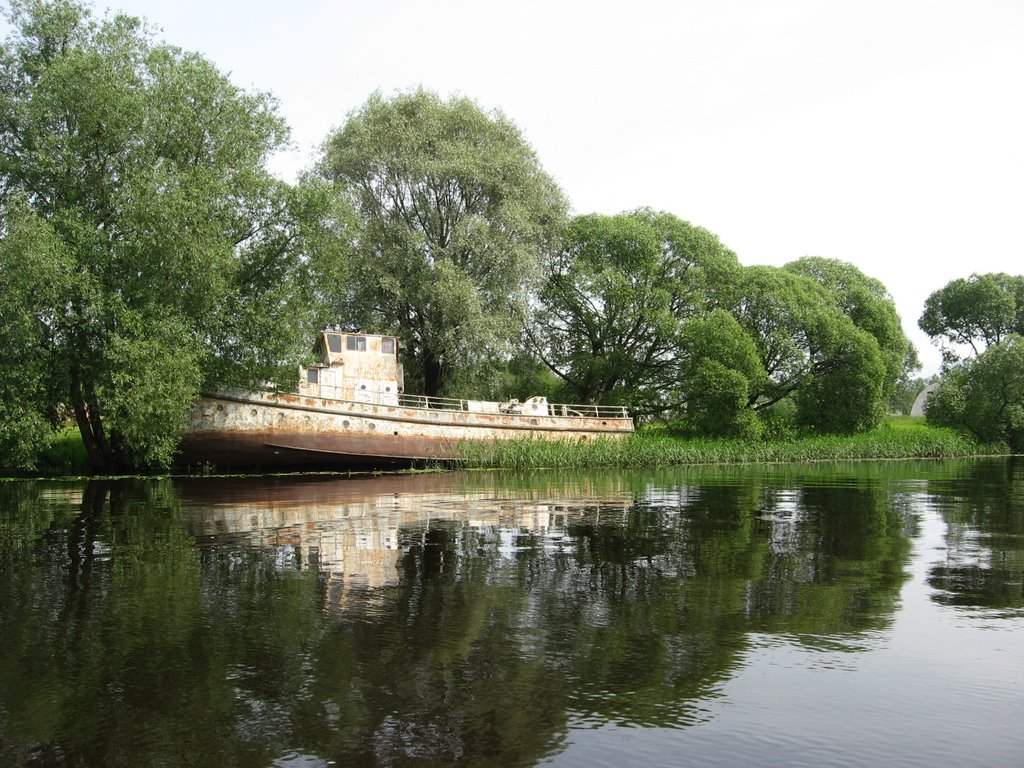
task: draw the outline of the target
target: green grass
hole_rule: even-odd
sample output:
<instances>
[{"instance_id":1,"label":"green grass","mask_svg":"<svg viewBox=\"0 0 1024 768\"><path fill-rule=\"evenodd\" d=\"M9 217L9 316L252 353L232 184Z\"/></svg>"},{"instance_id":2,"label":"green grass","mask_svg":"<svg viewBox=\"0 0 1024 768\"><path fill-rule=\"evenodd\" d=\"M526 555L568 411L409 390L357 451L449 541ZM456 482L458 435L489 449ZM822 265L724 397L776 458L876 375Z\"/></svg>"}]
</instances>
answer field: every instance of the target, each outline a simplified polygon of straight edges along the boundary
<instances>
[{"instance_id":1,"label":"green grass","mask_svg":"<svg viewBox=\"0 0 1024 768\"><path fill-rule=\"evenodd\" d=\"M599 440L591 442L553 442L538 440L502 441L489 444L466 444L463 449L463 465L470 468L524 469L581 469L597 467L641 468L681 465L711 465L755 463L782 463L887 459L940 458L1003 454L1006 446L983 446L957 431L928 426L923 418L895 416L887 418L879 428L864 434L849 436L813 436L772 440L714 439L686 439L672 436L663 428L646 429L624 440ZM76 426L70 425L61 430L52 445L40 458L36 474L65 475L84 475L90 472L88 457Z\"/></svg>"},{"instance_id":2,"label":"green grass","mask_svg":"<svg viewBox=\"0 0 1024 768\"><path fill-rule=\"evenodd\" d=\"M893 415L886 417L879 429L883 430L888 429L911 430L915 429L924 430L931 430L937 428L929 427L924 417L918 417L906 415Z\"/></svg>"},{"instance_id":3,"label":"green grass","mask_svg":"<svg viewBox=\"0 0 1024 768\"><path fill-rule=\"evenodd\" d=\"M556 442L537 440L503 441L482 445L465 445L463 454L466 467L520 469L546 468L651 467L679 465L802 462L882 459L947 458L1005 453L1005 446L983 446L963 434L951 430L929 426L921 419L893 417L871 432L849 436L809 436L780 440L712 439L688 439L673 437L657 430L643 431L623 440Z\"/></svg>"},{"instance_id":4,"label":"green grass","mask_svg":"<svg viewBox=\"0 0 1024 768\"><path fill-rule=\"evenodd\" d=\"M59 430L52 444L40 455L37 470L39 472L50 474L87 474L90 470L90 464L87 452L82 441L78 427L73 424L65 426Z\"/></svg>"}]
</instances>

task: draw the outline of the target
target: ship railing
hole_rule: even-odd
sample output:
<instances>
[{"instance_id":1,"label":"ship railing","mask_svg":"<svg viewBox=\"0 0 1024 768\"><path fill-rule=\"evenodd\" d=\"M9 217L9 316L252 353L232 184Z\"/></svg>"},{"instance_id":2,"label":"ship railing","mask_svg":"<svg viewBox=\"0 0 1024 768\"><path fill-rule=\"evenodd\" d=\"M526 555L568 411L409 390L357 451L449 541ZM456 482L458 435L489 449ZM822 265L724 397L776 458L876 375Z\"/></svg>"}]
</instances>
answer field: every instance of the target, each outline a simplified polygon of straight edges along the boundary
<instances>
[{"instance_id":1,"label":"ship railing","mask_svg":"<svg viewBox=\"0 0 1024 768\"><path fill-rule=\"evenodd\" d=\"M548 403L549 415L560 416L569 416L601 418L629 418L628 409L623 406L597 405L591 404L566 404Z\"/></svg>"},{"instance_id":2,"label":"ship railing","mask_svg":"<svg viewBox=\"0 0 1024 768\"><path fill-rule=\"evenodd\" d=\"M503 402L481 401L420 395L401 394L379 399L349 398L339 396L340 387L329 387L321 385L306 385L301 389L302 394L340 402L355 402L390 405L401 407L434 410L486 413L542 415L559 417L629 419L628 407L608 405L547 403L546 413L531 409L529 401L508 400ZM264 390L269 394L282 394L269 384Z\"/></svg>"},{"instance_id":3,"label":"ship railing","mask_svg":"<svg viewBox=\"0 0 1024 768\"><path fill-rule=\"evenodd\" d=\"M422 408L435 410L458 411L465 411L469 410L468 401L459 399L420 395L415 395L403 394L398 396L398 405L404 407Z\"/></svg>"},{"instance_id":4,"label":"ship railing","mask_svg":"<svg viewBox=\"0 0 1024 768\"><path fill-rule=\"evenodd\" d=\"M548 403L547 415L569 417L612 418L629 418L628 409L623 406L584 404L564 404ZM436 410L457 411L468 411L479 410L470 405L470 401L462 399L403 394L398 397L399 406ZM524 403L511 402L495 403L498 412L512 414L525 412Z\"/></svg>"}]
</instances>

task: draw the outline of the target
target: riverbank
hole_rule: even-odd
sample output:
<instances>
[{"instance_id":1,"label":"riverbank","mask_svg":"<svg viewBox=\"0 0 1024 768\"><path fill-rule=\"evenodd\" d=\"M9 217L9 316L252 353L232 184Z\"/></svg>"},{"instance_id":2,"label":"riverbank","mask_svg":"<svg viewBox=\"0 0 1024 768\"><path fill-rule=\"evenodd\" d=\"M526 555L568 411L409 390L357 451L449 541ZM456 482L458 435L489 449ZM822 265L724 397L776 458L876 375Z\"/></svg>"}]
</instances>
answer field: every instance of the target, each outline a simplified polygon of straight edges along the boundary
<instances>
[{"instance_id":1,"label":"riverbank","mask_svg":"<svg viewBox=\"0 0 1024 768\"><path fill-rule=\"evenodd\" d=\"M582 469L597 467L653 467L679 465L765 463L890 459L941 458L1005 454L1006 446L983 446L964 434L947 429L929 426L922 418L892 417L872 432L849 436L810 436L781 440L697 439L675 437L658 430L643 430L622 441L600 440L588 443L558 443L535 440L499 442L493 444L465 446L463 467L476 469L530 469L553 468ZM36 475L90 475L88 457L76 427L66 427L44 454Z\"/></svg>"},{"instance_id":2,"label":"riverbank","mask_svg":"<svg viewBox=\"0 0 1024 768\"><path fill-rule=\"evenodd\" d=\"M866 433L846 436L817 435L770 441L735 439L689 439L676 437L654 430L641 431L624 440L600 440L588 443L556 443L540 441L513 441L465 447L466 467L484 469L528 469L551 468L583 469L597 467L651 467L677 465L806 462L827 461L932 458L947 458L1006 454L1006 447L981 445L966 435L952 430L930 426L922 419L894 417L886 420L879 428Z\"/></svg>"},{"instance_id":3,"label":"riverbank","mask_svg":"<svg viewBox=\"0 0 1024 768\"><path fill-rule=\"evenodd\" d=\"M88 475L91 471L89 457L77 425L69 424L62 427L56 434L52 443L40 455L37 470L33 474L41 474L53 476L70 475Z\"/></svg>"}]
</instances>

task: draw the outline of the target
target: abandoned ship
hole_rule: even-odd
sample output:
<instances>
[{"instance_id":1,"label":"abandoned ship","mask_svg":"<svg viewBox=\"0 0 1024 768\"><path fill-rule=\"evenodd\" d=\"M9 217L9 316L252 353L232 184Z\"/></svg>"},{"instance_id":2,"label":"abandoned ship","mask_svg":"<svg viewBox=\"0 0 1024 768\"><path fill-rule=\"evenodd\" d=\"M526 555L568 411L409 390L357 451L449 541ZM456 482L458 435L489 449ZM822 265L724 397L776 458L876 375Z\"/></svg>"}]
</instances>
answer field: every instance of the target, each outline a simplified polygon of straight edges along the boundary
<instances>
[{"instance_id":1,"label":"abandoned ship","mask_svg":"<svg viewBox=\"0 0 1024 768\"><path fill-rule=\"evenodd\" d=\"M394 336L326 331L320 333L314 348L315 363L301 369L298 392L226 388L206 393L194 404L182 437L178 463L184 466L249 467L269 468L311 466L405 465L421 461L458 460L462 443L517 439L560 440L620 439L633 432L633 422L624 406L550 404L544 397L497 402L405 395L398 340Z\"/></svg>"}]
</instances>

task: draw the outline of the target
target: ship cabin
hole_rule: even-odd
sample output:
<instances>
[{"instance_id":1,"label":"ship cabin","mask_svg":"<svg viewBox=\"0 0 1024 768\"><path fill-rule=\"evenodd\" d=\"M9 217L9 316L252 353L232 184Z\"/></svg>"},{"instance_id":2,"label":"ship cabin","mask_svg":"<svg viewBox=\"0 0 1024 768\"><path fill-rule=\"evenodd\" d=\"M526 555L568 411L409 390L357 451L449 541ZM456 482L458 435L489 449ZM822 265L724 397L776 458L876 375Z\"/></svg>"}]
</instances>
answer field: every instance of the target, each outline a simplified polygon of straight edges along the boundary
<instances>
[{"instance_id":1,"label":"ship cabin","mask_svg":"<svg viewBox=\"0 0 1024 768\"><path fill-rule=\"evenodd\" d=\"M394 336L324 331L319 334L313 349L314 363L300 369L299 394L313 397L390 405L398 405L399 396L404 390L404 373L399 357L399 343Z\"/></svg>"}]
</instances>

